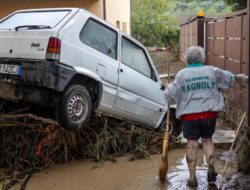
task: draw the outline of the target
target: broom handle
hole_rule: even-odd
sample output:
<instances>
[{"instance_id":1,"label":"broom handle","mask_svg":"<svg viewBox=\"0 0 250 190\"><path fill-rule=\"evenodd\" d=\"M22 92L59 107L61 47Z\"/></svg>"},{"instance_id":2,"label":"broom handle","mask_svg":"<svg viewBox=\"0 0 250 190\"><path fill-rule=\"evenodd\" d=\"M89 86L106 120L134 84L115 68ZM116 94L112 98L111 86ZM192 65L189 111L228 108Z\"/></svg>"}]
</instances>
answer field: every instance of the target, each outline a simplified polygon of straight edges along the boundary
<instances>
[{"instance_id":1,"label":"broom handle","mask_svg":"<svg viewBox=\"0 0 250 190\"><path fill-rule=\"evenodd\" d=\"M167 133L169 129L170 115L170 106L168 102L167 118L166 127L166 131Z\"/></svg>"},{"instance_id":2,"label":"broom handle","mask_svg":"<svg viewBox=\"0 0 250 190\"><path fill-rule=\"evenodd\" d=\"M166 51L167 65L168 79L168 84L170 84L170 73L169 58L168 50L166 47ZM169 129L170 114L170 106L168 101L167 119L166 127L166 131L170 130Z\"/></svg>"},{"instance_id":3,"label":"broom handle","mask_svg":"<svg viewBox=\"0 0 250 190\"><path fill-rule=\"evenodd\" d=\"M168 133L169 127L169 122L170 118L169 120L170 116L170 113L169 115L170 111L169 106L168 104L167 116L166 129L163 139L163 148L162 153L163 159L165 157L167 149L166 146L168 144L169 136L169 131Z\"/></svg>"},{"instance_id":4,"label":"broom handle","mask_svg":"<svg viewBox=\"0 0 250 190\"><path fill-rule=\"evenodd\" d=\"M228 163L229 159L235 143L236 139L241 127L243 122L246 115L246 111L245 111L242 117L238 127L236 131L236 133L232 144L230 148L229 153L227 157L226 162L224 167L221 181L219 186L219 190L222 188L223 183L225 175L225 173Z\"/></svg>"}]
</instances>

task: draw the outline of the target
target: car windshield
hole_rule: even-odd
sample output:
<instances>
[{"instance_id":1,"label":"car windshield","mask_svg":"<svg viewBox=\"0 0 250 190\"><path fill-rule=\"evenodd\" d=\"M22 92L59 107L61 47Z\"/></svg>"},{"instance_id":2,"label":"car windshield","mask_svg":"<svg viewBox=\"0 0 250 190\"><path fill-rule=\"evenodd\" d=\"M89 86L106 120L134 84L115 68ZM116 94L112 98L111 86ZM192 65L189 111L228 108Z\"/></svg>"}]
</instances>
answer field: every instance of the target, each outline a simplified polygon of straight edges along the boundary
<instances>
[{"instance_id":1,"label":"car windshield","mask_svg":"<svg viewBox=\"0 0 250 190\"><path fill-rule=\"evenodd\" d=\"M15 29L16 27L25 26L43 26L41 25L47 26L51 28L55 27L70 11L68 10L65 10L61 11L45 11L35 12L37 11L31 12L19 12L11 16L4 20L0 23L0 29Z\"/></svg>"}]
</instances>

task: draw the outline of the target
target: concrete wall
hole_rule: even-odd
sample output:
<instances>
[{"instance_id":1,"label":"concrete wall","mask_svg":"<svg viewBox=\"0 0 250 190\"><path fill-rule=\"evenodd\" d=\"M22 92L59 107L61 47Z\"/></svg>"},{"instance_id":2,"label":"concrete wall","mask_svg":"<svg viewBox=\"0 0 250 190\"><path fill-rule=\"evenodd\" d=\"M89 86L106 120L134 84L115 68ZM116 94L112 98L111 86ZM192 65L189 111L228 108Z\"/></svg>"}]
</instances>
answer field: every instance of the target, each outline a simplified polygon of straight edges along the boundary
<instances>
[{"instance_id":1,"label":"concrete wall","mask_svg":"<svg viewBox=\"0 0 250 190\"><path fill-rule=\"evenodd\" d=\"M131 11L131 7L130 0L106 0L106 17L107 21L121 29L123 31L129 34L131 33L130 23Z\"/></svg>"},{"instance_id":2,"label":"concrete wall","mask_svg":"<svg viewBox=\"0 0 250 190\"><path fill-rule=\"evenodd\" d=\"M11 13L15 11L20 9L41 8L53 8L58 7L56 8L65 7L81 7L86 9L87 10L100 17L103 18L104 13L103 12L103 0L1 0L0 3L0 18L2 18Z\"/></svg>"}]
</instances>

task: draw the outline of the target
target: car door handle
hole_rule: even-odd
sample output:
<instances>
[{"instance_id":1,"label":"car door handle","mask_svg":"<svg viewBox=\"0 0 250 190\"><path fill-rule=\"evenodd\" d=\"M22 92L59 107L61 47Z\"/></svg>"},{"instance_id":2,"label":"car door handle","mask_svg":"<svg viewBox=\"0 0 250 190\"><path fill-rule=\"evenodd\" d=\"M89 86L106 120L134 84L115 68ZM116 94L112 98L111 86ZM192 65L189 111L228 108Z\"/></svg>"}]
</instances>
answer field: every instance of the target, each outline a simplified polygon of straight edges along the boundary
<instances>
[{"instance_id":1,"label":"car door handle","mask_svg":"<svg viewBox=\"0 0 250 190\"><path fill-rule=\"evenodd\" d=\"M123 69L120 69L120 72L123 72Z\"/></svg>"}]
</instances>

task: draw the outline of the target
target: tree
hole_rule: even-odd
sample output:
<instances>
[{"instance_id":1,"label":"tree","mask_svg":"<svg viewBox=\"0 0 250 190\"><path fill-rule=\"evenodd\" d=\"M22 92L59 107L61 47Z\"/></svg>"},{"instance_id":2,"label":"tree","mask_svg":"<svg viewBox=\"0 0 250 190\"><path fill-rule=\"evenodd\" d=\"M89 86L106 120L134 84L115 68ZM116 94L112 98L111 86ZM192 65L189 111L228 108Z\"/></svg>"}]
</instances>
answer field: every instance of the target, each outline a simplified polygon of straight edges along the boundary
<instances>
[{"instance_id":1,"label":"tree","mask_svg":"<svg viewBox=\"0 0 250 190\"><path fill-rule=\"evenodd\" d=\"M243 9L247 7L247 0L225 0L225 1L228 5L232 5L232 10L235 11Z\"/></svg>"},{"instance_id":2,"label":"tree","mask_svg":"<svg viewBox=\"0 0 250 190\"><path fill-rule=\"evenodd\" d=\"M132 35L147 46L165 46L166 42L171 36L175 37L178 36L178 31L177 29L178 25L174 18L168 13L169 8L168 7L168 0L132 0L132 24L131 22L132 30Z\"/></svg>"}]
</instances>

